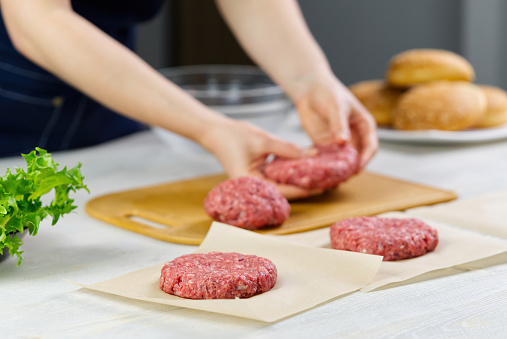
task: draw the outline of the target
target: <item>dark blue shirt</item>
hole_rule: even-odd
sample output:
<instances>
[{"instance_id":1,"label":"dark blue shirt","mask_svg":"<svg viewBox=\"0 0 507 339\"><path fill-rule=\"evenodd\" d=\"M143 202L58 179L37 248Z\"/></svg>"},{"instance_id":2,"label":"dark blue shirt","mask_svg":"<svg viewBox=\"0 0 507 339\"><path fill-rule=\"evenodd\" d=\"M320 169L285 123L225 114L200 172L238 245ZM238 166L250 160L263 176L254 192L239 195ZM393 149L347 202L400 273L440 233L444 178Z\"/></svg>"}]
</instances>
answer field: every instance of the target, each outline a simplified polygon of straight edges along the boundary
<instances>
[{"instance_id":1,"label":"dark blue shirt","mask_svg":"<svg viewBox=\"0 0 507 339\"><path fill-rule=\"evenodd\" d=\"M31 151L37 146L52 151L83 147L100 143L141 130L142 125L107 109L28 60L14 49L0 15L0 156L8 156ZM135 34L135 24L153 17L162 5L163 0L73 0L72 5L74 10L109 35L129 48L134 50Z\"/></svg>"}]
</instances>

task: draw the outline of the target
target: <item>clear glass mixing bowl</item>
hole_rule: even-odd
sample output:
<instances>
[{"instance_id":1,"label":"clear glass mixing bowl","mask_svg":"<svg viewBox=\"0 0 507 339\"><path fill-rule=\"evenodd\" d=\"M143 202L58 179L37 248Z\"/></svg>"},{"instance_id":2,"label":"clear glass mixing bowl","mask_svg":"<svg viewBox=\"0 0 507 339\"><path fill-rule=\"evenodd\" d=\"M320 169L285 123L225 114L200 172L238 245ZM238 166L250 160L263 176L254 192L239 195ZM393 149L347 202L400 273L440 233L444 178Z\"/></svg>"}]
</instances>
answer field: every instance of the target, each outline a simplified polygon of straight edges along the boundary
<instances>
[{"instance_id":1,"label":"clear glass mixing bowl","mask_svg":"<svg viewBox=\"0 0 507 339\"><path fill-rule=\"evenodd\" d=\"M274 134L284 121L288 113L292 108L292 104L281 87L277 85L263 72L258 67L252 66L228 65L200 65L196 66L186 66L162 69L159 72L205 105L234 119L248 121ZM154 131L164 141L176 149L187 150L197 150L202 149L190 141L160 128L154 127Z\"/></svg>"}]
</instances>

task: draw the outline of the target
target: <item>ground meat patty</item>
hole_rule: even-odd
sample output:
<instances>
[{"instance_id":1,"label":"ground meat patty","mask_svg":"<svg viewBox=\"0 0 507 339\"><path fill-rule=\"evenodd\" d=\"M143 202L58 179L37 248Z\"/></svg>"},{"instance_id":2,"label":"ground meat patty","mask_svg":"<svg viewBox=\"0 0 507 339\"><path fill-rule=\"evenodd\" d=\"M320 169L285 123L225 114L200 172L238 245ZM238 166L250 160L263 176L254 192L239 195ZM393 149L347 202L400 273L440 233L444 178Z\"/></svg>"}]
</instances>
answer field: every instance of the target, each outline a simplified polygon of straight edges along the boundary
<instances>
[{"instance_id":1,"label":"ground meat patty","mask_svg":"<svg viewBox=\"0 0 507 339\"><path fill-rule=\"evenodd\" d=\"M430 251L434 250L437 245L438 241L437 231L422 221L417 219L405 219L370 217L357 217L343 220L332 225L330 230L331 244L332 248L341 250L345 250L384 256L383 261L389 261L405 259L420 256Z\"/></svg>"},{"instance_id":2,"label":"ground meat patty","mask_svg":"<svg viewBox=\"0 0 507 339\"><path fill-rule=\"evenodd\" d=\"M274 226L282 224L288 217L290 212L290 206L287 200L278 190L275 185L263 180L253 177L239 177L241 178L231 179L221 183L212 189L208 194L204 202L204 207L207 213L215 220L243 228L252 230L267 226Z\"/></svg>"},{"instance_id":3,"label":"ground meat patty","mask_svg":"<svg viewBox=\"0 0 507 339\"><path fill-rule=\"evenodd\" d=\"M343 182L350 178L356 171L358 167L358 153L354 147L349 144L343 145L331 144L313 146L319 151L316 156L297 159L289 159L277 157L271 162L264 166L263 171L266 177L279 183L294 185L306 189L327 189L337 187L339 183Z\"/></svg>"},{"instance_id":4,"label":"ground meat patty","mask_svg":"<svg viewBox=\"0 0 507 339\"><path fill-rule=\"evenodd\" d=\"M268 291L275 285L277 278L277 270L275 265L268 259L252 255L246 255L235 253L212 252L207 254L195 254L185 255L166 263L162 269L159 286L164 292L184 298L195 299L223 299L246 298Z\"/></svg>"}]
</instances>

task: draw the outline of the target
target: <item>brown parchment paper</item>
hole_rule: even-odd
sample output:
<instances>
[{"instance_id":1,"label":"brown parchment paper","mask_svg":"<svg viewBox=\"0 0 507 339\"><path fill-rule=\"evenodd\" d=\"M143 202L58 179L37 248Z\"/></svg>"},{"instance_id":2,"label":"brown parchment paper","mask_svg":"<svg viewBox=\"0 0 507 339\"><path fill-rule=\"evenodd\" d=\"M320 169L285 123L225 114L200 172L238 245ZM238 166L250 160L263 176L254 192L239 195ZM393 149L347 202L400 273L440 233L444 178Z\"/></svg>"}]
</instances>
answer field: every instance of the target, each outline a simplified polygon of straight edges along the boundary
<instances>
[{"instance_id":1,"label":"brown parchment paper","mask_svg":"<svg viewBox=\"0 0 507 339\"><path fill-rule=\"evenodd\" d=\"M429 207L414 208L406 211L407 214L423 217L469 229L507 239L507 191L502 191L483 195L471 199L459 200L449 203L444 203Z\"/></svg>"},{"instance_id":2,"label":"brown parchment paper","mask_svg":"<svg viewBox=\"0 0 507 339\"><path fill-rule=\"evenodd\" d=\"M438 231L439 242L435 250L420 257L397 261L384 261L372 281L360 291L367 292L392 283L404 281L426 273L467 263L492 256L507 251L507 241L487 235L427 219L421 218ZM321 247L330 248L329 228L306 233L283 236L278 236L287 241L295 243ZM416 217L399 212L393 212L378 215L382 217L411 218Z\"/></svg>"},{"instance_id":3,"label":"brown parchment paper","mask_svg":"<svg viewBox=\"0 0 507 339\"><path fill-rule=\"evenodd\" d=\"M296 245L271 237L215 222L196 253L205 253L213 251L230 252L237 252L265 257L274 262L278 271L278 280L273 289L265 293L246 299L220 300L189 300L166 294L158 288L160 271L164 263L91 285L70 282L79 286L94 290L139 300L226 314L268 322L272 322L302 311L341 295L360 289L370 282L380 266L382 258L377 256Z\"/></svg>"}]
</instances>

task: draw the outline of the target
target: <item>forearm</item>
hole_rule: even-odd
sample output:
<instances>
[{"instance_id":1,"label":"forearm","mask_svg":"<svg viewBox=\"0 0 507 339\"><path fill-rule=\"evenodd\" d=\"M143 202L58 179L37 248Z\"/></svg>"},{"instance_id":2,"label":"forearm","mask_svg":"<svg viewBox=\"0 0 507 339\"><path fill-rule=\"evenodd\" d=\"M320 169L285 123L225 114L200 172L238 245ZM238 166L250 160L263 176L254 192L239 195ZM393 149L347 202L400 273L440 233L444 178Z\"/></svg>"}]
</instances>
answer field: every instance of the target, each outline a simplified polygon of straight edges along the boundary
<instances>
[{"instance_id":1,"label":"forearm","mask_svg":"<svg viewBox=\"0 0 507 339\"><path fill-rule=\"evenodd\" d=\"M168 81L133 53L74 12L67 0L1 0L2 10L8 30L21 52L35 63L41 66L106 106L129 117L151 125L157 125L198 141L203 134L205 127L226 118L213 112Z\"/></svg>"},{"instance_id":2,"label":"forearm","mask_svg":"<svg viewBox=\"0 0 507 339\"><path fill-rule=\"evenodd\" d=\"M218 6L235 35L249 55L279 84L280 84L294 101L306 91L302 84L315 80L332 81L333 75L327 60L325 56L308 29L296 0L215 0Z\"/></svg>"}]
</instances>

